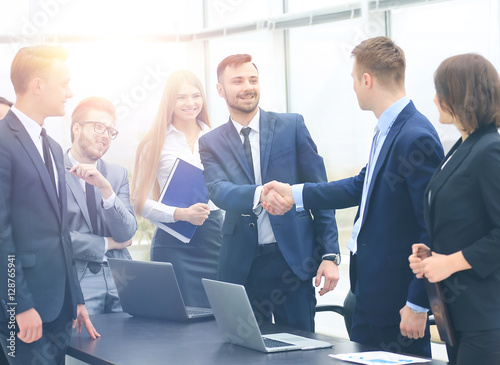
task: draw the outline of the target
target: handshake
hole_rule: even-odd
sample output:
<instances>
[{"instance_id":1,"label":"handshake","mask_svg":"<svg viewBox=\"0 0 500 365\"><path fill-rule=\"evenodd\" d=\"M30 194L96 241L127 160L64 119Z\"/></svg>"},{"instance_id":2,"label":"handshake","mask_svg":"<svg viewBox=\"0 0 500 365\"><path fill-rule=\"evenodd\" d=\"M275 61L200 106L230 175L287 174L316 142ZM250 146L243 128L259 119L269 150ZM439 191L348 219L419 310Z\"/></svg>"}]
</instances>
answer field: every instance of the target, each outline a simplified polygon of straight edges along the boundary
<instances>
[{"instance_id":1,"label":"handshake","mask_svg":"<svg viewBox=\"0 0 500 365\"><path fill-rule=\"evenodd\" d=\"M283 183L276 181L271 181L271 182L264 184L261 194L260 201L262 206L269 214L276 215L282 215L289 211L295 203L292 192L292 188L289 184Z\"/></svg>"}]
</instances>

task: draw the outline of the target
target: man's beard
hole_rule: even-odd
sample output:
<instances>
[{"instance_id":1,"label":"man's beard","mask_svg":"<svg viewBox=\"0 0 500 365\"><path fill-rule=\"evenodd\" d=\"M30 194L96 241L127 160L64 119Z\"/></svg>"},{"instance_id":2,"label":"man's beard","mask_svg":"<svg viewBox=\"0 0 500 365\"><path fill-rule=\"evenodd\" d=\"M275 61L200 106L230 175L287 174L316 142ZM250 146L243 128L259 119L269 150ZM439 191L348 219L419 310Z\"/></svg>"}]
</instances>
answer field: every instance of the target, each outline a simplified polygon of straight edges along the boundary
<instances>
[{"instance_id":1,"label":"man's beard","mask_svg":"<svg viewBox=\"0 0 500 365\"><path fill-rule=\"evenodd\" d=\"M90 147L94 144L90 139L83 135L81 135L78 143L79 143L80 148L87 158L92 159L90 160L96 161L100 159L106 153L109 148L109 145L102 153L98 152L94 152Z\"/></svg>"},{"instance_id":2,"label":"man's beard","mask_svg":"<svg viewBox=\"0 0 500 365\"><path fill-rule=\"evenodd\" d=\"M233 104L227 97L226 100L228 106L232 108L241 112L249 114L255 110L258 106L259 101L260 97L257 93L253 92L252 93L240 94L236 97L236 100L241 100L239 99L242 95L244 97L250 95L255 96L254 103L247 105L242 105L235 102Z\"/></svg>"}]
</instances>

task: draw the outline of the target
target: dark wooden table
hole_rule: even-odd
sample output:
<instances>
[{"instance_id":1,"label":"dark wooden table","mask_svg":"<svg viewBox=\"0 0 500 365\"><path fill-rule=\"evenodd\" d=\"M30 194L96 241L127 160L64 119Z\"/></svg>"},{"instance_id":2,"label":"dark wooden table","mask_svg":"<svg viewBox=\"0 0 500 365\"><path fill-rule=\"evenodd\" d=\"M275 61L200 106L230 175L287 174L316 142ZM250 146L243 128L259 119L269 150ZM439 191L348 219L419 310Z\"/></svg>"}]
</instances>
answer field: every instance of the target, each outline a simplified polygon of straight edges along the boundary
<instances>
[{"instance_id":1,"label":"dark wooden table","mask_svg":"<svg viewBox=\"0 0 500 365\"><path fill-rule=\"evenodd\" d=\"M173 322L133 317L125 313L92 316L92 322L102 337L94 342L83 329L81 335L74 334L67 352L69 356L91 364L107 364L130 365L178 364L195 365L201 364L232 365L262 365L267 364L319 365L350 364L327 356L332 354L368 351L372 349L350 341L307 332L288 329L272 325L263 328L263 333L288 332L333 343L333 348L307 351L296 351L268 354L225 343L213 319L190 322ZM446 365L443 361L433 360L430 365Z\"/></svg>"}]
</instances>

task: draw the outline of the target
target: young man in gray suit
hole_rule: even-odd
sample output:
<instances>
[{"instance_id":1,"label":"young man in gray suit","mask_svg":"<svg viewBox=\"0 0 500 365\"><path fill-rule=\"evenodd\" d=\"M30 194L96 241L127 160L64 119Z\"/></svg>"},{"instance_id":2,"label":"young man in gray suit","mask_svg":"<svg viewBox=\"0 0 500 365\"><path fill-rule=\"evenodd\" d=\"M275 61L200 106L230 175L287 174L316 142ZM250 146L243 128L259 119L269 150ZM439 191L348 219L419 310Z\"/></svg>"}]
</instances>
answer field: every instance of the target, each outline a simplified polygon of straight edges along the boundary
<instances>
[{"instance_id":1,"label":"young man in gray suit","mask_svg":"<svg viewBox=\"0 0 500 365\"><path fill-rule=\"evenodd\" d=\"M69 222L69 226L78 276L89 315L122 311L117 292L107 262L107 257L127 259L131 257L126 247L131 245L133 236L138 228L129 197L129 186L126 169L118 165L103 161L101 157L106 153L118 133L115 128L116 112L112 103L106 99L98 97L90 97L81 101L73 111L71 129L72 147L65 156L65 165L69 171L66 176Z\"/></svg>"}]
</instances>

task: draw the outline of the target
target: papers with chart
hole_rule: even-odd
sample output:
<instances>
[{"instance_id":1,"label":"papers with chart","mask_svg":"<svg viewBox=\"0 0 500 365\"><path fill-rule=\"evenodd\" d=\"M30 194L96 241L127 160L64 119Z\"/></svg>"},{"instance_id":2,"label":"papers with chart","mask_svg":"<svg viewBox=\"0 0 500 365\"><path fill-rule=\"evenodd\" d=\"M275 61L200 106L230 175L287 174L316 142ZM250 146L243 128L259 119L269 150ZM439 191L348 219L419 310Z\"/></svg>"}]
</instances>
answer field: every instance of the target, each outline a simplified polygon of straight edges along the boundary
<instances>
[{"instance_id":1,"label":"papers with chart","mask_svg":"<svg viewBox=\"0 0 500 365\"><path fill-rule=\"evenodd\" d=\"M344 354L331 354L328 356L342 360L359 364L371 365L404 364L420 364L432 361L430 359L426 359L393 353L381 351L375 351L373 352L364 352Z\"/></svg>"}]
</instances>

